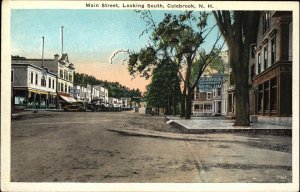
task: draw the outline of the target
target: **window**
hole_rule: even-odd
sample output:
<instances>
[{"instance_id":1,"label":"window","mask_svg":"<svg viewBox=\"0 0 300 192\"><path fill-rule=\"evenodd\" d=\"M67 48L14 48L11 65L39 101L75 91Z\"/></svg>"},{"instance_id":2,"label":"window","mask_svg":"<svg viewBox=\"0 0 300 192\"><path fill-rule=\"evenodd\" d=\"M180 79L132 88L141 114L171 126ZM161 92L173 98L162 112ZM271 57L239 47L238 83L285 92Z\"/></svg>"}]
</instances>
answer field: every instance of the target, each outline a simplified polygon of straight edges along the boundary
<instances>
[{"instance_id":1,"label":"window","mask_svg":"<svg viewBox=\"0 0 300 192\"><path fill-rule=\"evenodd\" d=\"M255 75L255 64L252 64L251 67L251 77L252 79Z\"/></svg>"},{"instance_id":2,"label":"window","mask_svg":"<svg viewBox=\"0 0 300 192\"><path fill-rule=\"evenodd\" d=\"M38 74L36 74L35 77L35 84L38 85Z\"/></svg>"},{"instance_id":3,"label":"window","mask_svg":"<svg viewBox=\"0 0 300 192\"><path fill-rule=\"evenodd\" d=\"M30 81L32 85L33 83L33 72L31 72L31 78Z\"/></svg>"},{"instance_id":4,"label":"window","mask_svg":"<svg viewBox=\"0 0 300 192\"><path fill-rule=\"evenodd\" d=\"M264 70L267 69L268 65L268 57L267 44L264 48Z\"/></svg>"},{"instance_id":5,"label":"window","mask_svg":"<svg viewBox=\"0 0 300 192\"><path fill-rule=\"evenodd\" d=\"M211 92L207 92L207 100L210 100L211 98Z\"/></svg>"},{"instance_id":6,"label":"window","mask_svg":"<svg viewBox=\"0 0 300 192\"><path fill-rule=\"evenodd\" d=\"M67 84L65 84L65 91L67 94Z\"/></svg>"},{"instance_id":7,"label":"window","mask_svg":"<svg viewBox=\"0 0 300 192\"><path fill-rule=\"evenodd\" d=\"M271 41L271 65L275 63L276 59L276 38L274 37Z\"/></svg>"},{"instance_id":8,"label":"window","mask_svg":"<svg viewBox=\"0 0 300 192\"><path fill-rule=\"evenodd\" d=\"M51 88L51 78L49 78L48 83L48 87Z\"/></svg>"},{"instance_id":9,"label":"window","mask_svg":"<svg viewBox=\"0 0 300 192\"><path fill-rule=\"evenodd\" d=\"M195 110L199 110L200 109L199 105L195 105L194 108Z\"/></svg>"},{"instance_id":10,"label":"window","mask_svg":"<svg viewBox=\"0 0 300 192\"><path fill-rule=\"evenodd\" d=\"M258 112L261 112L262 113L263 108L262 104L263 106L263 84L262 84L258 86Z\"/></svg>"},{"instance_id":11,"label":"window","mask_svg":"<svg viewBox=\"0 0 300 192\"><path fill-rule=\"evenodd\" d=\"M57 90L60 91L60 83L58 83L57 86Z\"/></svg>"},{"instance_id":12,"label":"window","mask_svg":"<svg viewBox=\"0 0 300 192\"><path fill-rule=\"evenodd\" d=\"M14 72L15 71L11 70L11 82L14 82Z\"/></svg>"},{"instance_id":13,"label":"window","mask_svg":"<svg viewBox=\"0 0 300 192\"><path fill-rule=\"evenodd\" d=\"M62 82L61 84L61 92L63 92L64 88L64 84Z\"/></svg>"},{"instance_id":14,"label":"window","mask_svg":"<svg viewBox=\"0 0 300 192\"><path fill-rule=\"evenodd\" d=\"M64 70L60 69L60 78L63 78L63 71Z\"/></svg>"},{"instance_id":15,"label":"window","mask_svg":"<svg viewBox=\"0 0 300 192\"><path fill-rule=\"evenodd\" d=\"M255 58L255 53L256 45L254 44L253 43L250 47L251 54L251 58Z\"/></svg>"},{"instance_id":16,"label":"window","mask_svg":"<svg viewBox=\"0 0 300 192\"><path fill-rule=\"evenodd\" d=\"M277 108L277 78L273 78L272 80L271 78L270 86L271 84L270 97L270 111L272 112L276 112Z\"/></svg>"},{"instance_id":17,"label":"window","mask_svg":"<svg viewBox=\"0 0 300 192\"><path fill-rule=\"evenodd\" d=\"M64 73L64 77L67 81L68 79L68 71L65 70Z\"/></svg>"},{"instance_id":18,"label":"window","mask_svg":"<svg viewBox=\"0 0 300 192\"><path fill-rule=\"evenodd\" d=\"M269 85L269 81L268 81L264 83L264 96L263 94L264 99L263 100L264 104L263 107L264 105L264 110L265 112L269 112L269 92L270 88Z\"/></svg>"},{"instance_id":19,"label":"window","mask_svg":"<svg viewBox=\"0 0 300 192\"><path fill-rule=\"evenodd\" d=\"M217 88L217 95L220 96L221 96L221 88Z\"/></svg>"},{"instance_id":20,"label":"window","mask_svg":"<svg viewBox=\"0 0 300 192\"><path fill-rule=\"evenodd\" d=\"M54 78L52 81L52 89L55 89L54 84L55 86L54 82Z\"/></svg>"},{"instance_id":21,"label":"window","mask_svg":"<svg viewBox=\"0 0 300 192\"><path fill-rule=\"evenodd\" d=\"M258 70L258 75L261 71L261 55L262 54L258 53L258 62L257 60L258 66L257 64Z\"/></svg>"},{"instance_id":22,"label":"window","mask_svg":"<svg viewBox=\"0 0 300 192\"><path fill-rule=\"evenodd\" d=\"M68 93L71 93L71 88L72 87L68 86Z\"/></svg>"},{"instance_id":23,"label":"window","mask_svg":"<svg viewBox=\"0 0 300 192\"><path fill-rule=\"evenodd\" d=\"M267 33L266 32L270 27L270 20L271 16L270 18L270 12L264 12L263 15L263 33Z\"/></svg>"},{"instance_id":24,"label":"window","mask_svg":"<svg viewBox=\"0 0 300 192\"><path fill-rule=\"evenodd\" d=\"M69 73L69 81L72 81L72 75L73 74Z\"/></svg>"},{"instance_id":25,"label":"window","mask_svg":"<svg viewBox=\"0 0 300 192\"><path fill-rule=\"evenodd\" d=\"M41 81L41 86L46 87L46 81L45 76L42 76Z\"/></svg>"},{"instance_id":26,"label":"window","mask_svg":"<svg viewBox=\"0 0 300 192\"><path fill-rule=\"evenodd\" d=\"M195 93L195 100L198 100L199 98L199 93Z\"/></svg>"}]
</instances>

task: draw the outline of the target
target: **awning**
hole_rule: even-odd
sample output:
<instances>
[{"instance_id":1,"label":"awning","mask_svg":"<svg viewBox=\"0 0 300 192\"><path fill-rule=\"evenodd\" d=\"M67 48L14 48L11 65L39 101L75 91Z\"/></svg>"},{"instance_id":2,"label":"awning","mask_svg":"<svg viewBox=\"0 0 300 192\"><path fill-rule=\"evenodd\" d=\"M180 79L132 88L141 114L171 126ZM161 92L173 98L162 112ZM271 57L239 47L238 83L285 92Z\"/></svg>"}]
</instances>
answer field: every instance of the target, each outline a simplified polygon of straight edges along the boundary
<instances>
[{"instance_id":1,"label":"awning","mask_svg":"<svg viewBox=\"0 0 300 192\"><path fill-rule=\"evenodd\" d=\"M69 103L70 103L78 101L72 97L65 96L59 95L62 99Z\"/></svg>"}]
</instances>

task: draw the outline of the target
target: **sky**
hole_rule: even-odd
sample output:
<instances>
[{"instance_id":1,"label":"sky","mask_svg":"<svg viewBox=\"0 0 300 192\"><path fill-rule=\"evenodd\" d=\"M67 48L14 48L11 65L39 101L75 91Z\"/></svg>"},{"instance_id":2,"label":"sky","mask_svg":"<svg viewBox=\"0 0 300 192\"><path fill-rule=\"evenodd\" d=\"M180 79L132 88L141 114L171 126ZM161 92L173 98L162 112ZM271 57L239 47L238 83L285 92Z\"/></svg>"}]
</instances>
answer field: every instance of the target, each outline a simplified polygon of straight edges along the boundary
<instances>
[{"instance_id":1,"label":"sky","mask_svg":"<svg viewBox=\"0 0 300 192\"><path fill-rule=\"evenodd\" d=\"M88 10L56 9L14 9L11 13L11 54L22 56L28 58L42 58L42 37L44 37L44 58L52 59L56 53L61 55L61 26L64 26L63 35L63 52L68 53L69 59L75 66L75 71L79 73L84 73L95 76L98 79L117 82L130 88L138 88L145 92L145 87L150 81L139 77L134 78L128 74L127 65L123 61L128 55L124 53L116 56L111 65L111 58L114 53L119 50L138 50L148 44L149 35L140 36L144 29L146 29L146 24L134 10ZM162 20L165 13L171 11L164 10L154 10L150 12L157 23ZM217 26L212 34L207 40L206 48L211 47L218 32ZM210 25L215 23L214 19L212 16L208 21ZM174 13L179 13L179 11L172 11Z\"/></svg>"}]
</instances>

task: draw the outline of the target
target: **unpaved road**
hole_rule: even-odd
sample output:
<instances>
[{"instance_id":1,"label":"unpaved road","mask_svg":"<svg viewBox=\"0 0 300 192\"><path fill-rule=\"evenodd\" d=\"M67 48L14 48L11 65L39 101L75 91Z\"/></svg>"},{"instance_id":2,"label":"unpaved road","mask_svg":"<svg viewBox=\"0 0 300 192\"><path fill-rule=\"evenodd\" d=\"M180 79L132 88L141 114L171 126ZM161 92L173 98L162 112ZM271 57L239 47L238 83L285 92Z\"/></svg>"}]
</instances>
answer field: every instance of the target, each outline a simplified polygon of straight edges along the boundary
<instances>
[{"instance_id":1,"label":"unpaved road","mask_svg":"<svg viewBox=\"0 0 300 192\"><path fill-rule=\"evenodd\" d=\"M185 183L196 182L292 182L292 166L291 137L258 135L222 134L189 135L192 139L185 139L186 135L180 133L174 128L166 124L163 117L154 117L128 112L86 112L82 113L50 112L41 112L34 114L29 112L21 119L12 121L11 181L16 182L154 182L181 182ZM157 134L156 138L141 134L135 135L129 133L125 134L116 130L122 131L127 130L146 131ZM181 138L169 138L164 134L172 134Z\"/></svg>"}]
</instances>

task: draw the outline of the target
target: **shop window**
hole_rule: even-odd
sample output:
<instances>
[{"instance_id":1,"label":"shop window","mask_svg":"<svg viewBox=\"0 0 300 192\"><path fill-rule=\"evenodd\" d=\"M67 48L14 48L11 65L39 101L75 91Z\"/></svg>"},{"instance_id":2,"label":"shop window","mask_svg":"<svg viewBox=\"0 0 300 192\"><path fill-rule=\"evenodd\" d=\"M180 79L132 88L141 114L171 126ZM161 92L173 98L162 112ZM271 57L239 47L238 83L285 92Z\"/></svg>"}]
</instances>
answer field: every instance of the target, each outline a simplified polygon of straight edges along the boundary
<instances>
[{"instance_id":1,"label":"shop window","mask_svg":"<svg viewBox=\"0 0 300 192\"><path fill-rule=\"evenodd\" d=\"M265 112L269 112L270 107L269 104L269 92L270 90L269 81L268 81L264 83L264 93L263 97L264 97L263 101L264 105L264 110Z\"/></svg>"},{"instance_id":2,"label":"shop window","mask_svg":"<svg viewBox=\"0 0 300 192\"><path fill-rule=\"evenodd\" d=\"M271 87L270 94L270 111L272 112L276 112L277 108L277 78L273 78L275 79L272 79L270 83Z\"/></svg>"},{"instance_id":3,"label":"shop window","mask_svg":"<svg viewBox=\"0 0 300 192\"><path fill-rule=\"evenodd\" d=\"M212 110L212 105L210 104L204 104L204 109L207 110Z\"/></svg>"},{"instance_id":4,"label":"shop window","mask_svg":"<svg viewBox=\"0 0 300 192\"><path fill-rule=\"evenodd\" d=\"M262 84L258 86L258 112L262 112L263 108L263 84Z\"/></svg>"},{"instance_id":5,"label":"shop window","mask_svg":"<svg viewBox=\"0 0 300 192\"><path fill-rule=\"evenodd\" d=\"M274 37L271 41L271 64L274 64L276 61L276 38Z\"/></svg>"}]
</instances>

